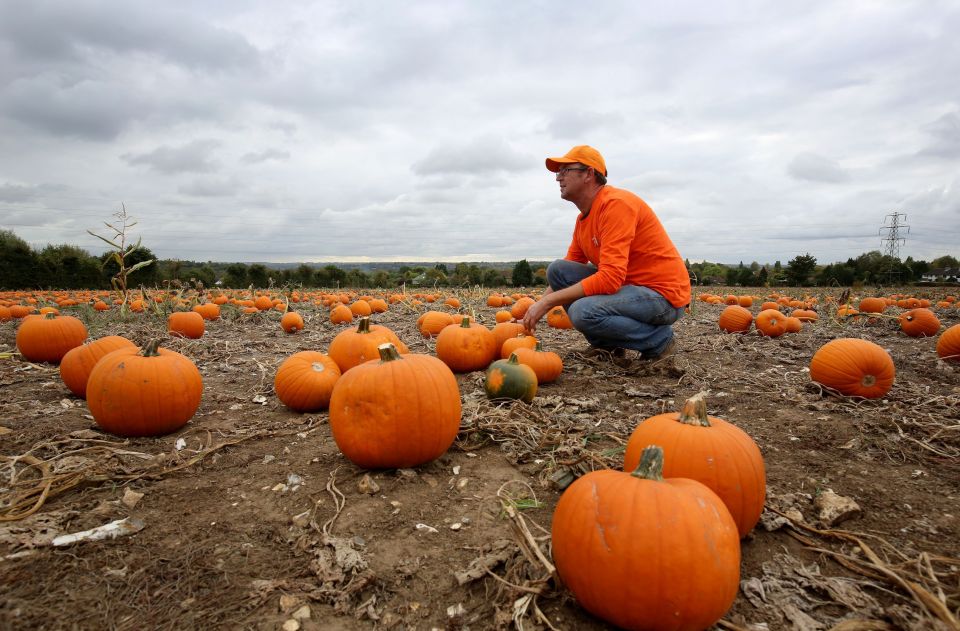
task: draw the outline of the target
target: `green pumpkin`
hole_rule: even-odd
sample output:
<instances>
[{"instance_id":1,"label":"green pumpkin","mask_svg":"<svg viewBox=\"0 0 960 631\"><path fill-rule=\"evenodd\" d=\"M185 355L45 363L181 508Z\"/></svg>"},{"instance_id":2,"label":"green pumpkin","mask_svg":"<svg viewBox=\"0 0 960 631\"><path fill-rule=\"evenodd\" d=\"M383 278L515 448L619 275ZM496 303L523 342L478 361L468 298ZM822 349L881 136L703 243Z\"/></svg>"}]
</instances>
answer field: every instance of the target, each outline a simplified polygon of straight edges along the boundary
<instances>
[{"instance_id":1,"label":"green pumpkin","mask_svg":"<svg viewBox=\"0 0 960 631\"><path fill-rule=\"evenodd\" d=\"M537 391L538 381L535 373L529 366L519 363L516 353L512 353L508 359L504 359L493 362L487 369L484 387L488 397L492 399L519 399L528 403L532 401Z\"/></svg>"}]
</instances>

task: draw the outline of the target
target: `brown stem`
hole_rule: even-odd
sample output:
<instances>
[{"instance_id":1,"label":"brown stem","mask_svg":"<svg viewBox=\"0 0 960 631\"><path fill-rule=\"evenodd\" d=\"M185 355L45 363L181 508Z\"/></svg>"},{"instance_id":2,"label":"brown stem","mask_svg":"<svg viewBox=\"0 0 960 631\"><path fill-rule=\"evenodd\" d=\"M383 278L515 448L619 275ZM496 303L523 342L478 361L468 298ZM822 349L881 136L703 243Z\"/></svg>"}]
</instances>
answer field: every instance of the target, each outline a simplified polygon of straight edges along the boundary
<instances>
[{"instance_id":1,"label":"brown stem","mask_svg":"<svg viewBox=\"0 0 960 631\"><path fill-rule=\"evenodd\" d=\"M395 346L391 343L387 342L379 345L378 348L379 354L382 362L388 362L402 359Z\"/></svg>"},{"instance_id":2,"label":"brown stem","mask_svg":"<svg viewBox=\"0 0 960 631\"><path fill-rule=\"evenodd\" d=\"M364 334L370 333L370 316L364 316L360 318L358 326L357 333Z\"/></svg>"},{"instance_id":3,"label":"brown stem","mask_svg":"<svg viewBox=\"0 0 960 631\"><path fill-rule=\"evenodd\" d=\"M688 399L680 412L678 420L683 423L693 425L705 427L712 427L707 412L704 393L700 392Z\"/></svg>"},{"instance_id":4,"label":"brown stem","mask_svg":"<svg viewBox=\"0 0 960 631\"><path fill-rule=\"evenodd\" d=\"M161 339L156 339L151 341L146 345L141 354L143 356L148 357L159 356L158 350L161 343Z\"/></svg>"},{"instance_id":5,"label":"brown stem","mask_svg":"<svg viewBox=\"0 0 960 631\"><path fill-rule=\"evenodd\" d=\"M631 475L638 478L656 481L662 481L663 455L663 448L657 445L648 445L642 452L640 461L638 465Z\"/></svg>"}]
</instances>

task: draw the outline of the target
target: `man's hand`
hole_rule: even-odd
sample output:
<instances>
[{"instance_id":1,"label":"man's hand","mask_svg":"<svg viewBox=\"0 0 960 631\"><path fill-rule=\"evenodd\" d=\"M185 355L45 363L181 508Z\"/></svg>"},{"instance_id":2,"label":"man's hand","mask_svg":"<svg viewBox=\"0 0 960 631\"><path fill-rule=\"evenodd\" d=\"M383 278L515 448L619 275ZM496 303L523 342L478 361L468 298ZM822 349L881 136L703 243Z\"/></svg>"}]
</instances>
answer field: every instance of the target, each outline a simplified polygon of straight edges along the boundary
<instances>
[{"instance_id":1,"label":"man's hand","mask_svg":"<svg viewBox=\"0 0 960 631\"><path fill-rule=\"evenodd\" d=\"M560 305L566 306L585 295L581 283L576 284L557 291L547 290L540 299L528 308L522 320L524 326L532 335L539 320L551 309L555 306Z\"/></svg>"},{"instance_id":2,"label":"man's hand","mask_svg":"<svg viewBox=\"0 0 960 631\"><path fill-rule=\"evenodd\" d=\"M552 307L546 303L545 298L542 298L528 308L522 320L525 329L532 335L535 330L536 326L539 321L547 312Z\"/></svg>"}]
</instances>

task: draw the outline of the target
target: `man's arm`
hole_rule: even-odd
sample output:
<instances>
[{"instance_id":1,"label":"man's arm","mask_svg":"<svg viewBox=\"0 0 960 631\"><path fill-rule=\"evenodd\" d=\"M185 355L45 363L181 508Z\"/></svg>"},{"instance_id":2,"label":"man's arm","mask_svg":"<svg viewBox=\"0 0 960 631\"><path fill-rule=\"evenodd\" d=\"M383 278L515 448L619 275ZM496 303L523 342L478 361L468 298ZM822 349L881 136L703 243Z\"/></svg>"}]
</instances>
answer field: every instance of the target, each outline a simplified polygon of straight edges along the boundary
<instances>
[{"instance_id":1,"label":"man's arm","mask_svg":"<svg viewBox=\"0 0 960 631\"><path fill-rule=\"evenodd\" d=\"M577 283L563 289L555 291L548 288L540 299L529 307L522 321L525 329L532 333L540 319L552 308L559 305L565 306L580 298L584 297L585 294L581 284Z\"/></svg>"}]
</instances>

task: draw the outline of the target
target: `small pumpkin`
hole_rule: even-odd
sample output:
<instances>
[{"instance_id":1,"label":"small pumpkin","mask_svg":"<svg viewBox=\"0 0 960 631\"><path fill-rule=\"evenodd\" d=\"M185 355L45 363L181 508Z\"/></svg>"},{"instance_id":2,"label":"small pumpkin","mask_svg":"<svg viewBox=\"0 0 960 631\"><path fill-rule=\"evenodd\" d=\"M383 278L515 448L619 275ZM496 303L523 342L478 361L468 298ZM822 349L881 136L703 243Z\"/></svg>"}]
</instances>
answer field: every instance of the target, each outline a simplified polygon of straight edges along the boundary
<instances>
[{"instance_id":1,"label":"small pumpkin","mask_svg":"<svg viewBox=\"0 0 960 631\"><path fill-rule=\"evenodd\" d=\"M298 412L313 412L326 409L329 404L334 386L341 375L341 370L333 359L327 355L316 351L301 351L287 357L277 370L274 381L274 390L280 400L289 408Z\"/></svg>"},{"instance_id":2,"label":"small pumpkin","mask_svg":"<svg viewBox=\"0 0 960 631\"><path fill-rule=\"evenodd\" d=\"M686 478L663 478L664 453L659 446L650 446L642 453L638 467L631 473L607 469L587 473L568 487L558 501L552 520L552 552L558 575L586 610L620 628L665 631L707 629L724 615L734 602L740 583L740 542L736 524L720 498L703 484Z\"/></svg>"},{"instance_id":3,"label":"small pumpkin","mask_svg":"<svg viewBox=\"0 0 960 631\"><path fill-rule=\"evenodd\" d=\"M940 326L940 321L934 313L926 308L917 308L900 314L898 318L901 329L905 334L911 337L930 337L934 336L939 332Z\"/></svg>"},{"instance_id":4,"label":"small pumpkin","mask_svg":"<svg viewBox=\"0 0 960 631\"><path fill-rule=\"evenodd\" d=\"M486 369L497 356L496 339L493 332L478 323L472 323L469 317L464 316L460 325L451 325L444 328L437 337L435 349L437 357L450 367L455 372L467 372Z\"/></svg>"},{"instance_id":5,"label":"small pumpkin","mask_svg":"<svg viewBox=\"0 0 960 631\"><path fill-rule=\"evenodd\" d=\"M299 313L292 311L287 311L281 318L280 323L282 330L288 334L292 334L303 330L304 326L304 322L303 318Z\"/></svg>"},{"instance_id":6,"label":"small pumpkin","mask_svg":"<svg viewBox=\"0 0 960 631\"><path fill-rule=\"evenodd\" d=\"M951 363L960 364L960 323L947 328L938 339L936 347L936 351L939 357L945 361Z\"/></svg>"},{"instance_id":7,"label":"small pumpkin","mask_svg":"<svg viewBox=\"0 0 960 631\"><path fill-rule=\"evenodd\" d=\"M200 404L203 388L202 378L197 368L191 360L177 352L159 347L159 341L153 341L142 350L137 347L116 349L99 360L91 372L87 385L87 403L96 423L105 431L121 436L154 436L170 433L183 427L196 412Z\"/></svg>"},{"instance_id":8,"label":"small pumpkin","mask_svg":"<svg viewBox=\"0 0 960 631\"><path fill-rule=\"evenodd\" d=\"M348 329L338 333L331 342L328 350L328 354L338 366L341 372L345 373L355 366L380 357L378 348L382 343L390 342L396 347L399 353L404 354L409 352L408 348L393 331L384 326L372 324L369 316L365 316L360 319L357 329Z\"/></svg>"},{"instance_id":9,"label":"small pumpkin","mask_svg":"<svg viewBox=\"0 0 960 631\"><path fill-rule=\"evenodd\" d=\"M417 328L424 337L436 337L445 328L450 325L455 323L456 321L453 315L447 312L431 310L422 314L417 321Z\"/></svg>"},{"instance_id":10,"label":"small pumpkin","mask_svg":"<svg viewBox=\"0 0 960 631\"><path fill-rule=\"evenodd\" d=\"M458 433L462 409L459 389L456 378L448 366L434 356L419 354L400 355L392 344L386 343L379 346L380 360L371 360L343 374L334 386L329 409L329 423L335 441L342 453L356 465L368 469L413 467L432 461L445 453Z\"/></svg>"},{"instance_id":11,"label":"small pumpkin","mask_svg":"<svg viewBox=\"0 0 960 631\"><path fill-rule=\"evenodd\" d=\"M883 397L891 388L895 378L895 366L889 354L880 346L867 340L852 338L839 338L829 342L816 351L810 362L810 376L812 380L845 395L872 398Z\"/></svg>"},{"instance_id":12,"label":"small pumpkin","mask_svg":"<svg viewBox=\"0 0 960 631\"><path fill-rule=\"evenodd\" d=\"M573 324L563 306L556 306L549 310L546 317L548 325L553 328L560 329L574 329Z\"/></svg>"},{"instance_id":13,"label":"small pumpkin","mask_svg":"<svg viewBox=\"0 0 960 631\"><path fill-rule=\"evenodd\" d=\"M757 330L760 334L769 337L778 337L782 335L786 332L786 316L777 310L770 309L761 311L756 317L754 323Z\"/></svg>"},{"instance_id":14,"label":"small pumpkin","mask_svg":"<svg viewBox=\"0 0 960 631\"><path fill-rule=\"evenodd\" d=\"M527 332L524 326L521 322L513 321L500 322L495 325L492 330L495 338L496 355L498 356L504 342L508 339L516 337L521 334Z\"/></svg>"},{"instance_id":15,"label":"small pumpkin","mask_svg":"<svg viewBox=\"0 0 960 631\"><path fill-rule=\"evenodd\" d=\"M511 306L510 310L511 314L515 319L520 320L523 318L527 310L535 303L534 299L528 296L522 296L516 300L516 302Z\"/></svg>"},{"instance_id":16,"label":"small pumpkin","mask_svg":"<svg viewBox=\"0 0 960 631\"><path fill-rule=\"evenodd\" d=\"M350 308L343 304L338 304L332 308L330 312L330 319L333 324L349 323L352 322L354 315Z\"/></svg>"},{"instance_id":17,"label":"small pumpkin","mask_svg":"<svg viewBox=\"0 0 960 631\"><path fill-rule=\"evenodd\" d=\"M883 313L886 309L888 305L886 299L879 297L864 297L859 303L858 310L862 313Z\"/></svg>"},{"instance_id":18,"label":"small pumpkin","mask_svg":"<svg viewBox=\"0 0 960 631\"><path fill-rule=\"evenodd\" d=\"M562 372L563 368L563 362L561 357L557 353L543 350L542 344L538 339L534 349L520 348L515 351L518 361L532 368L537 378L538 385L552 382L556 380Z\"/></svg>"},{"instance_id":19,"label":"small pumpkin","mask_svg":"<svg viewBox=\"0 0 960 631\"><path fill-rule=\"evenodd\" d=\"M641 452L650 445L661 445L664 451L663 477L694 479L704 484L718 495L727 507L735 521L741 538L747 535L758 522L764 506L766 492L764 459L755 441L739 427L722 419L708 415L704 393L698 393L685 402L681 411L656 415L640 422L629 438L624 456L623 471L630 472L638 466Z\"/></svg>"},{"instance_id":20,"label":"small pumpkin","mask_svg":"<svg viewBox=\"0 0 960 631\"><path fill-rule=\"evenodd\" d=\"M748 331L753 321L753 315L747 308L737 305L729 305L721 313L718 320L718 324L720 329L728 333L743 333Z\"/></svg>"},{"instance_id":21,"label":"small pumpkin","mask_svg":"<svg viewBox=\"0 0 960 631\"><path fill-rule=\"evenodd\" d=\"M529 335L521 334L516 337L505 340L501 346L499 355L501 359L507 359L515 351L521 348L534 349L538 341L536 337Z\"/></svg>"},{"instance_id":22,"label":"small pumpkin","mask_svg":"<svg viewBox=\"0 0 960 631\"><path fill-rule=\"evenodd\" d=\"M46 314L44 315L29 315L24 317L17 330L16 337L16 346L23 357L32 362L58 363L72 349L84 343L88 336L87 328L80 320L72 316Z\"/></svg>"},{"instance_id":23,"label":"small pumpkin","mask_svg":"<svg viewBox=\"0 0 960 631\"><path fill-rule=\"evenodd\" d=\"M172 335L192 339L199 339L204 335L205 329L204 317L199 313L194 311L172 312L168 317L168 332Z\"/></svg>"},{"instance_id":24,"label":"small pumpkin","mask_svg":"<svg viewBox=\"0 0 960 631\"><path fill-rule=\"evenodd\" d=\"M110 352L123 348L136 348L135 344L126 338L119 336L107 336L97 340L81 345L70 350L63 358L60 363L60 375L65 384L71 392L82 398L86 398L87 383L91 372L99 360Z\"/></svg>"},{"instance_id":25,"label":"small pumpkin","mask_svg":"<svg viewBox=\"0 0 960 631\"><path fill-rule=\"evenodd\" d=\"M801 331L803 327L803 323L800 319L796 317L791 315L785 319L785 333L797 333Z\"/></svg>"},{"instance_id":26,"label":"small pumpkin","mask_svg":"<svg viewBox=\"0 0 960 631\"><path fill-rule=\"evenodd\" d=\"M490 364L486 372L484 386L487 396L492 399L518 399L528 403L532 401L535 396L538 385L537 376L531 367L519 362L515 352L507 359L498 360Z\"/></svg>"}]
</instances>

